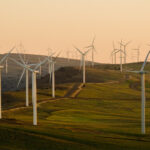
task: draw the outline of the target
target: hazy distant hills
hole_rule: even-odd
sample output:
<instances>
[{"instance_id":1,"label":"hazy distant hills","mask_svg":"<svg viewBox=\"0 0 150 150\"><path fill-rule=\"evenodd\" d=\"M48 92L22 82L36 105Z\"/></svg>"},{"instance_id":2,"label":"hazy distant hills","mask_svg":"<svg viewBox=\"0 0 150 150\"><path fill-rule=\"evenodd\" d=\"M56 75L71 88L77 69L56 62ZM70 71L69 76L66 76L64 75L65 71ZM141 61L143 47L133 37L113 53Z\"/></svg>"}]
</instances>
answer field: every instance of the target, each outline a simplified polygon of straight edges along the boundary
<instances>
[{"instance_id":1,"label":"hazy distant hills","mask_svg":"<svg viewBox=\"0 0 150 150\"><path fill-rule=\"evenodd\" d=\"M81 82L82 80L82 72L83 71L79 70L80 63L80 60L71 59L69 60L65 58L57 58L55 66L56 71L57 70L62 67L66 67L68 68L64 69L62 68L61 70L56 72L56 79L57 79L56 83L70 82L74 81L75 82ZM8 91L19 90L25 87L25 74L18 89L17 88L17 84L23 70L23 69L12 61L8 59L8 73L6 76L5 67L5 61L3 64L4 67L2 71L2 91ZM105 76L106 78L107 76L107 75L113 73L108 71L109 70L118 70L119 72L120 65L116 65L106 64L96 63L95 70L91 69L89 70L88 68L87 73L87 80L90 82L103 82ZM46 64L42 65L42 74L41 78L38 74L37 79L38 79L38 83L42 84L42 81L44 85L47 81L48 82L49 77L48 72L48 63L44 63ZM39 57L41 61L43 60L48 56L38 55L34 55L26 54L25 57L26 60L28 60L28 64L32 64L39 63ZM123 65L123 69L130 70L138 70L141 68L142 64L143 63L129 63L131 64ZM11 57L19 61L20 61L18 54L14 54L14 53L9 56ZM150 71L150 63L148 63L144 69ZM89 66L91 66L91 62L86 61L88 62L85 63ZM30 79L30 84L31 82L31 73L29 73ZM3 56L4 55L0 55L0 60ZM70 68L69 67L74 67L78 69L76 69ZM24 57L23 54L22 57ZM39 80L40 78L41 80L41 81ZM105 74L106 71L106 76Z\"/></svg>"},{"instance_id":2,"label":"hazy distant hills","mask_svg":"<svg viewBox=\"0 0 150 150\"><path fill-rule=\"evenodd\" d=\"M5 66L5 62L3 63L4 69L2 71L2 90L4 91L8 91L17 90L17 85L19 78L20 77L23 70L23 68L22 68L16 64L12 61L8 59L8 73L6 76ZM57 58L55 68L56 70L61 67L70 66L79 66L81 61L72 59L69 60L65 58ZM40 63L39 62L39 57L41 61L45 59L46 57L47 56L39 55L34 55L26 54L25 57L26 60L28 60L28 64ZM45 63L42 67L42 76L45 76L48 72L48 63ZM19 61L20 61L18 54L14 54L14 53L9 56L11 57ZM25 87L25 74L19 88L18 89ZM89 65L92 63L88 62L86 63ZM30 74L30 83L31 81L31 72ZM0 55L0 58L4 57L2 56L4 55ZM40 78L39 76L36 78ZM22 57L24 57L23 54Z\"/></svg>"}]
</instances>

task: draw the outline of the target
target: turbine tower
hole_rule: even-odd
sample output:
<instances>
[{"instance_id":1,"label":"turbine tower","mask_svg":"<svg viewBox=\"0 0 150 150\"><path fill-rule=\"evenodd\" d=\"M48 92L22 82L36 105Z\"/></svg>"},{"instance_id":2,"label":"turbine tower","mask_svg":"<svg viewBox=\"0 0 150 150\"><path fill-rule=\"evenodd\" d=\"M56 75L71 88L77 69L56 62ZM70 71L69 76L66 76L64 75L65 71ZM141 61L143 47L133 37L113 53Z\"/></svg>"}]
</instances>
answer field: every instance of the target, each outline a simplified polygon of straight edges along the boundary
<instances>
[{"instance_id":1,"label":"turbine tower","mask_svg":"<svg viewBox=\"0 0 150 150\"><path fill-rule=\"evenodd\" d=\"M128 71L130 72L137 73L141 75L141 133L144 134L146 133L145 128L145 100L146 102L145 93L145 73L146 73L148 72L144 71L145 66L148 60L149 54L150 56L150 51L149 51L143 64L140 70L141 71Z\"/></svg>"},{"instance_id":2,"label":"turbine tower","mask_svg":"<svg viewBox=\"0 0 150 150\"><path fill-rule=\"evenodd\" d=\"M75 49L81 54L82 58L83 72L83 84L87 83L86 82L85 73L85 57L91 49L88 50L83 53L81 50L74 46Z\"/></svg>"}]
</instances>

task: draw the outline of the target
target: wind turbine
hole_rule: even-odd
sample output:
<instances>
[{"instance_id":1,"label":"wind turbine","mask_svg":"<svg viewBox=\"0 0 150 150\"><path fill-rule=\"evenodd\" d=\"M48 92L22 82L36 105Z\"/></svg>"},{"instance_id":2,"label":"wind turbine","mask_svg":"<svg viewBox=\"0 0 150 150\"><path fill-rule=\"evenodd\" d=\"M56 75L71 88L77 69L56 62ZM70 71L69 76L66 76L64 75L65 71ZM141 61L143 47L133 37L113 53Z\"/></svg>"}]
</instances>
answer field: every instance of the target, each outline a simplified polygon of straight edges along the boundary
<instances>
[{"instance_id":1,"label":"wind turbine","mask_svg":"<svg viewBox=\"0 0 150 150\"><path fill-rule=\"evenodd\" d=\"M92 67L94 67L94 54L96 51L94 44L95 40L96 37L94 37L92 41L92 44L90 46L84 47L87 48L91 48L92 52Z\"/></svg>"},{"instance_id":2,"label":"wind turbine","mask_svg":"<svg viewBox=\"0 0 150 150\"><path fill-rule=\"evenodd\" d=\"M55 66L56 60L60 54L60 51L57 56L53 59L52 56L50 60L47 60L50 62L51 70L51 75L50 80L52 77L52 97L55 98Z\"/></svg>"},{"instance_id":3,"label":"wind turbine","mask_svg":"<svg viewBox=\"0 0 150 150\"><path fill-rule=\"evenodd\" d=\"M116 64L116 56L118 52L118 49L114 49L111 53L111 55L110 55L112 58L112 64Z\"/></svg>"},{"instance_id":4,"label":"wind turbine","mask_svg":"<svg viewBox=\"0 0 150 150\"><path fill-rule=\"evenodd\" d=\"M19 80L18 85L17 83L17 87L19 87L19 85L24 75L25 73L26 75L26 105L28 108L29 104L29 75L28 71L29 73L28 69L23 67L24 68ZM25 62L20 54L19 54L21 61L24 65L30 68L37 65L38 64L28 64L27 60L26 62ZM39 67L39 75L41 72L41 64ZM39 61L39 65L41 62L43 61Z\"/></svg>"},{"instance_id":5,"label":"wind turbine","mask_svg":"<svg viewBox=\"0 0 150 150\"><path fill-rule=\"evenodd\" d=\"M150 51L149 51L143 64L140 70L141 71L128 71L130 72L137 73L141 75L141 133L144 134L146 133L145 128L145 100L146 102L145 93L145 73L146 73L148 72L144 71L145 66L147 62L148 58L150 54Z\"/></svg>"},{"instance_id":6,"label":"wind turbine","mask_svg":"<svg viewBox=\"0 0 150 150\"><path fill-rule=\"evenodd\" d=\"M23 67L24 68L18 82L17 87L18 88L22 79L24 75L25 73L26 75L26 84L25 82L26 88L26 107L30 106L29 105L29 73L28 69ZM19 56L21 60L21 61L25 66L31 68L29 67L34 66L38 64L29 64L23 60L23 59L19 53Z\"/></svg>"},{"instance_id":7,"label":"wind turbine","mask_svg":"<svg viewBox=\"0 0 150 150\"><path fill-rule=\"evenodd\" d=\"M123 59L122 52L125 56L126 55L122 49L117 50L119 51L115 51L116 54L120 52L120 70L122 73L123 69L123 67L122 64L123 66L122 61L122 57Z\"/></svg>"},{"instance_id":8,"label":"wind turbine","mask_svg":"<svg viewBox=\"0 0 150 150\"><path fill-rule=\"evenodd\" d=\"M124 50L123 48L124 54L128 54L126 52L126 47L132 42L130 41L129 41L125 44L122 43L122 41L119 43L123 46ZM124 55L124 63L125 65L127 60L126 57L128 55Z\"/></svg>"},{"instance_id":9,"label":"wind turbine","mask_svg":"<svg viewBox=\"0 0 150 150\"><path fill-rule=\"evenodd\" d=\"M15 62L17 64L25 69L30 70L28 71L32 72L32 97L33 111L33 125L37 125L37 91L36 78L36 74L39 73L37 70L42 64L46 63L47 59L46 59L38 64L36 66L34 69L32 69L26 65L15 60L16 59L11 58L11 60Z\"/></svg>"},{"instance_id":10,"label":"wind turbine","mask_svg":"<svg viewBox=\"0 0 150 150\"><path fill-rule=\"evenodd\" d=\"M85 75L85 57L91 49L87 50L88 51L82 52L81 50L74 46L75 49L81 54L82 58L83 72L83 84L87 83L86 82Z\"/></svg>"},{"instance_id":11,"label":"wind turbine","mask_svg":"<svg viewBox=\"0 0 150 150\"><path fill-rule=\"evenodd\" d=\"M26 75L26 84L25 82L26 88L26 107L30 106L29 105L29 73L28 69L23 67L24 68L18 82L17 87L18 88L22 79L24 75L25 73ZM30 64L29 66L28 61L26 58L25 53L25 49L22 43L20 43L18 47L20 48L19 49L18 51L18 48L17 47L17 51L19 55L19 59L20 58L22 65L23 63L26 67L30 67L34 65L32 64ZM20 49L22 52L23 50L23 56L22 58L22 53L21 55L19 51Z\"/></svg>"},{"instance_id":12,"label":"wind turbine","mask_svg":"<svg viewBox=\"0 0 150 150\"><path fill-rule=\"evenodd\" d=\"M54 51L52 54L51 52L51 56L49 52L48 54L48 58L47 56L48 62L47 60L48 64L48 70L49 78L49 82L51 85L51 81L53 73L52 68L53 70L52 65L52 58L54 57L52 57L55 53ZM54 92L51 93L53 93L52 95L53 99L55 96ZM52 90L53 92L53 87L54 87L52 82Z\"/></svg>"},{"instance_id":13,"label":"wind turbine","mask_svg":"<svg viewBox=\"0 0 150 150\"><path fill-rule=\"evenodd\" d=\"M7 58L10 54L15 48L14 46L8 53L4 55L5 56L1 58L3 59L0 60L0 120L2 117L2 101L1 97L2 93L1 86L1 70L3 69L3 65L2 67L1 65Z\"/></svg>"},{"instance_id":14,"label":"wind turbine","mask_svg":"<svg viewBox=\"0 0 150 150\"><path fill-rule=\"evenodd\" d=\"M140 60L140 45L138 48L134 49L133 50L137 52L137 62L141 61Z\"/></svg>"},{"instance_id":15,"label":"wind turbine","mask_svg":"<svg viewBox=\"0 0 150 150\"><path fill-rule=\"evenodd\" d=\"M119 50L115 48L115 45L113 41L113 51L111 52L112 62L113 65L113 61L115 65L116 63L116 56L117 52L115 52Z\"/></svg>"},{"instance_id":16,"label":"wind turbine","mask_svg":"<svg viewBox=\"0 0 150 150\"><path fill-rule=\"evenodd\" d=\"M120 47L120 48L117 53L120 52L120 70L122 73L123 69L123 61L122 63L123 55L122 55L123 53L125 58L126 57L126 53L122 50L123 43L122 45L122 39L120 43L119 41Z\"/></svg>"}]
</instances>

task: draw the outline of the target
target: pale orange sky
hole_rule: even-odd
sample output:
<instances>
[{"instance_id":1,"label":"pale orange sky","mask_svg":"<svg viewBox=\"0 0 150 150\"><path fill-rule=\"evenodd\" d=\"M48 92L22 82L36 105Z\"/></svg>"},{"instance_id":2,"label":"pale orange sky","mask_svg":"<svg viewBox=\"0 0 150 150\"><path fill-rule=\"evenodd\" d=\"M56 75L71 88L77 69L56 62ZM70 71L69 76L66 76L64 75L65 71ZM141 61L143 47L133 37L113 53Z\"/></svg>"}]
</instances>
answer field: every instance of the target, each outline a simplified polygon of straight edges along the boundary
<instances>
[{"instance_id":1,"label":"pale orange sky","mask_svg":"<svg viewBox=\"0 0 150 150\"><path fill-rule=\"evenodd\" d=\"M43 54L47 53L46 49L50 47L55 50L64 50L63 56L67 56L65 51L69 50L73 50L72 44L73 44L80 48L84 47L89 45L95 33L96 37L95 46L97 50L96 61L103 62L110 62L110 53L112 50L112 40L117 41L121 39L127 40L133 40L132 44L128 47L128 61L131 60L131 54L132 48L136 48L140 43L141 47L141 60L143 60L150 47L146 46L147 43L150 43L150 0L0 0L0 48L2 53L16 43L22 42L26 48L28 53Z\"/></svg>"}]
</instances>

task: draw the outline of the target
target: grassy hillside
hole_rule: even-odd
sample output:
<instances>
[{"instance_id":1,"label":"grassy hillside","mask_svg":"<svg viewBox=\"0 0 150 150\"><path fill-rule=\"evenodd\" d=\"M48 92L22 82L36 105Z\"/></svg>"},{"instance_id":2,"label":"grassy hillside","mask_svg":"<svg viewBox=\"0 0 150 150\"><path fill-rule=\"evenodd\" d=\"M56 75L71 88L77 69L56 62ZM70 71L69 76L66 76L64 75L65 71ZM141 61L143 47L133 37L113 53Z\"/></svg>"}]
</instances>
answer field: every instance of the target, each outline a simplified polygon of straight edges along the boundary
<instances>
[{"instance_id":1,"label":"grassy hillside","mask_svg":"<svg viewBox=\"0 0 150 150\"><path fill-rule=\"evenodd\" d=\"M26 97L25 99L26 94L24 90L23 92L22 90L20 91L14 91L6 92L2 93L2 99L3 109L7 109L23 106L25 106L25 101ZM52 98L52 92L51 88L41 88L37 90L37 98L39 102L42 101L49 100L47 99L51 100ZM66 84L64 85L60 84L56 85L56 98L63 97L66 95L70 88L71 89L73 85L73 84L69 83L71 84ZM29 93L29 101L31 105L32 99L32 91L30 88Z\"/></svg>"},{"instance_id":2,"label":"grassy hillside","mask_svg":"<svg viewBox=\"0 0 150 150\"><path fill-rule=\"evenodd\" d=\"M149 127L150 123L150 103L148 99L146 109L146 117L147 133L144 137L140 133L140 105L141 103L137 93L134 97L133 93L133 99L128 98L123 92L131 93L130 88L123 89L125 88L120 89L119 97L122 92L122 99L120 100L113 96L105 97L105 94L101 95L101 89L97 90L94 84L88 84L80 95L84 94L85 90L88 90L89 86L92 86L93 90L92 92L94 96L98 93L102 97L93 97L92 99L91 93L87 91L86 96L91 98L89 99L80 97L76 99L67 99L67 98L46 103L38 106L38 121L39 125L35 127L32 124L32 108L24 109L13 111L8 112L4 114L4 118L1 122L0 127L1 140L6 142L0 142L1 147L5 147L7 142L11 144L11 143L15 143L14 146L9 146L13 149L30 149L43 150L56 149L60 150L67 149L83 149L87 150L96 149L108 150L113 149L130 150L134 149L141 150L148 150L150 147L150 135L149 137L150 129ZM102 92L107 93L111 90L110 89L104 88ZM22 138L17 138L20 134Z\"/></svg>"},{"instance_id":3,"label":"grassy hillside","mask_svg":"<svg viewBox=\"0 0 150 150\"><path fill-rule=\"evenodd\" d=\"M141 150L150 150L150 85L149 87L150 80L149 75L146 76L146 95L147 99L146 104L146 135L141 135L140 128L141 111L140 88L140 75L129 73L121 73L117 70L114 70L110 68L98 68L101 66L97 66L94 68L87 68L87 79L88 83L86 85L75 98L64 97L69 90L76 84L71 82L82 81L82 72L75 68L68 67L59 69L56 73L57 89L57 100L51 100L51 94L49 87L49 80L47 75L40 80L38 80L38 102L46 102L38 104L38 126L32 126L32 107L8 110L8 111L3 112L3 118L0 122L0 149L5 150L44 150L100 150L134 150L132 149ZM10 92L4 93L3 98L8 100L3 105L5 109L24 105L24 91L19 91L17 92ZM47 99L50 99L48 102Z\"/></svg>"},{"instance_id":4,"label":"grassy hillside","mask_svg":"<svg viewBox=\"0 0 150 150\"><path fill-rule=\"evenodd\" d=\"M101 83L110 81L114 81L119 80L119 81L124 80L125 76L126 78L126 73L121 74L120 71L110 70L105 69L93 68L87 67L86 70L86 81L88 82L97 83ZM81 70L77 67L63 67L61 68L55 72L56 78L56 82L57 84L64 83L71 83L82 82L82 70ZM49 81L49 75L47 75L38 80L38 83L39 87L46 87L46 86Z\"/></svg>"}]
</instances>

